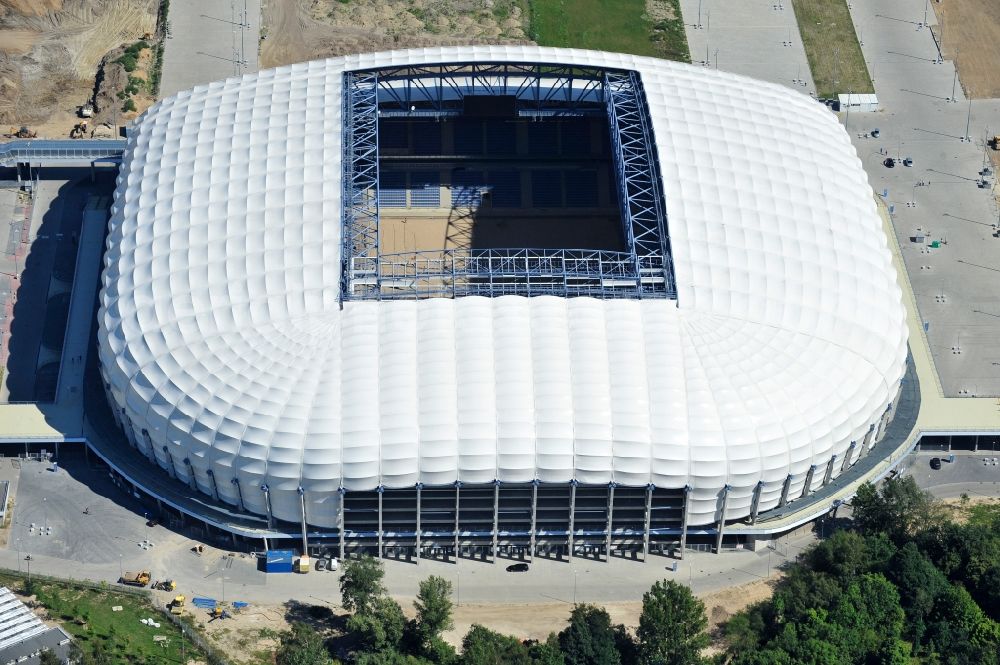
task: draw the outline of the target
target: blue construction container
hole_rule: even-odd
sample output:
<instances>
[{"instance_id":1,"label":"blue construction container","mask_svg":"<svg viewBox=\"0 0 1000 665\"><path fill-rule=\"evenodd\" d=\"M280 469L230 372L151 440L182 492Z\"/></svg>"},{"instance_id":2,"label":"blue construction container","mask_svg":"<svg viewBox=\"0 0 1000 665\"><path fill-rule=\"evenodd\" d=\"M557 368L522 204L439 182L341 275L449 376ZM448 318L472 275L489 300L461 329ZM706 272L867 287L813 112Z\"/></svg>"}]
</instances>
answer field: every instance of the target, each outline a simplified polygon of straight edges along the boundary
<instances>
[{"instance_id":1,"label":"blue construction container","mask_svg":"<svg viewBox=\"0 0 1000 665\"><path fill-rule=\"evenodd\" d=\"M265 567L265 572L270 573L293 573L294 550L271 550L266 554Z\"/></svg>"}]
</instances>

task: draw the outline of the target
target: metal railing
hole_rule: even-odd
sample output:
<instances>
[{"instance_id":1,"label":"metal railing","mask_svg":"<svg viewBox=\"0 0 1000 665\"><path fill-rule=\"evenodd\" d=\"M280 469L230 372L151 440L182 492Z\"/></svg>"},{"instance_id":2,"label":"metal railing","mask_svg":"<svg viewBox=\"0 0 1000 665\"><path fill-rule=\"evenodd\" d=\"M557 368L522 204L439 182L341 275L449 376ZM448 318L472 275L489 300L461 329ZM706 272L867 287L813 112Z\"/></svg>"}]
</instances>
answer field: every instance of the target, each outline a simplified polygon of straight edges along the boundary
<instances>
[{"instance_id":1,"label":"metal railing","mask_svg":"<svg viewBox=\"0 0 1000 665\"><path fill-rule=\"evenodd\" d=\"M0 166L9 167L26 162L57 161L83 161L120 160L127 146L127 139L81 139L77 140L23 139L0 144Z\"/></svg>"}]
</instances>

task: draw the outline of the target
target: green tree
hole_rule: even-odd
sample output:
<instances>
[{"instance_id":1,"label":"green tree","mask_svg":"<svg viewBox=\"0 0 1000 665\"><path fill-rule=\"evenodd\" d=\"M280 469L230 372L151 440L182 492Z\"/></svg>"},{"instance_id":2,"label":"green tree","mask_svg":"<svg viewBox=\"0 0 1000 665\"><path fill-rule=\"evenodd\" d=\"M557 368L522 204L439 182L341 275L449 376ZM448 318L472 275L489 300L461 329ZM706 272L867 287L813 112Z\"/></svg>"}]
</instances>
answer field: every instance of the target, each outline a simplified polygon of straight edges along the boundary
<instances>
[{"instance_id":1,"label":"green tree","mask_svg":"<svg viewBox=\"0 0 1000 665\"><path fill-rule=\"evenodd\" d=\"M656 583L644 595L638 631L640 662L646 665L688 665L703 662L700 653L709 643L710 639L706 632L707 620L703 603L691 594L690 589L674 582L665 580Z\"/></svg>"},{"instance_id":2,"label":"green tree","mask_svg":"<svg viewBox=\"0 0 1000 665\"><path fill-rule=\"evenodd\" d=\"M911 476L893 478L886 480L879 489L868 483L861 484L852 502L853 522L862 533L885 533L895 542L900 543L920 528L940 520L940 510L934 503L930 494L922 490Z\"/></svg>"},{"instance_id":3,"label":"green tree","mask_svg":"<svg viewBox=\"0 0 1000 665\"><path fill-rule=\"evenodd\" d=\"M381 562L369 556L364 556L359 559L345 561L343 574L340 581L340 587L343 607L349 611L363 614L368 613L376 599L384 594L386 590L382 582L384 575L384 570Z\"/></svg>"},{"instance_id":4,"label":"green tree","mask_svg":"<svg viewBox=\"0 0 1000 665\"><path fill-rule=\"evenodd\" d=\"M532 661L527 647L515 638L492 631L475 623L463 639L462 646L463 653L461 660L462 665L532 665Z\"/></svg>"},{"instance_id":5,"label":"green tree","mask_svg":"<svg viewBox=\"0 0 1000 665\"><path fill-rule=\"evenodd\" d=\"M451 600L452 586L448 580L438 576L431 576L420 582L418 596L414 604L417 614L417 624L422 635L427 639L440 636L443 631L451 629L453 625L451 613L453 605Z\"/></svg>"},{"instance_id":6,"label":"green tree","mask_svg":"<svg viewBox=\"0 0 1000 665\"><path fill-rule=\"evenodd\" d=\"M592 605L581 604L574 606L570 616L569 624L559 635L559 641L566 665L618 665L622 662L616 646L615 630L608 613L602 608Z\"/></svg>"},{"instance_id":7,"label":"green tree","mask_svg":"<svg viewBox=\"0 0 1000 665\"><path fill-rule=\"evenodd\" d=\"M39 665L62 665L62 661L53 651L46 649L39 654Z\"/></svg>"},{"instance_id":8,"label":"green tree","mask_svg":"<svg viewBox=\"0 0 1000 665\"><path fill-rule=\"evenodd\" d=\"M358 650L364 652L380 652L393 651L399 648L404 633L405 619L401 608L394 600L384 595L379 595L369 602L364 611L357 612L347 619L346 627L358 642Z\"/></svg>"},{"instance_id":9,"label":"green tree","mask_svg":"<svg viewBox=\"0 0 1000 665\"><path fill-rule=\"evenodd\" d=\"M529 654L533 665L565 665L565 661L561 649L559 642L558 635L551 632L545 642L535 642L529 645Z\"/></svg>"},{"instance_id":10,"label":"green tree","mask_svg":"<svg viewBox=\"0 0 1000 665\"><path fill-rule=\"evenodd\" d=\"M291 629L280 634L279 638L280 644L275 653L275 665L326 665L332 662L321 636L307 624L297 622L292 625Z\"/></svg>"}]
</instances>

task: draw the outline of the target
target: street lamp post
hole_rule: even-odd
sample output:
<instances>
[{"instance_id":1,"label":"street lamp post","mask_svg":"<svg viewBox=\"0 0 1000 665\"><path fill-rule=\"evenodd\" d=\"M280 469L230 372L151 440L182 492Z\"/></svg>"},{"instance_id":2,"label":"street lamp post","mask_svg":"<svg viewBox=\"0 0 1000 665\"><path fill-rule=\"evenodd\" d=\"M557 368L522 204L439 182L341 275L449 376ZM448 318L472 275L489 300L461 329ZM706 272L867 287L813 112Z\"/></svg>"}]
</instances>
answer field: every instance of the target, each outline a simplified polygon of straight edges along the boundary
<instances>
[{"instance_id":1,"label":"street lamp post","mask_svg":"<svg viewBox=\"0 0 1000 665\"><path fill-rule=\"evenodd\" d=\"M577 603L577 570L573 569L574 582L573 597L573 601L574 607Z\"/></svg>"},{"instance_id":2,"label":"street lamp post","mask_svg":"<svg viewBox=\"0 0 1000 665\"><path fill-rule=\"evenodd\" d=\"M967 123L965 132L963 141L971 142L970 129L971 120L972 102L972 93L970 88L969 93L969 99L967 119Z\"/></svg>"},{"instance_id":3,"label":"street lamp post","mask_svg":"<svg viewBox=\"0 0 1000 665\"><path fill-rule=\"evenodd\" d=\"M20 549L21 538L16 538L16 544L18 560L18 573L22 572L21 571L21 547Z\"/></svg>"}]
</instances>

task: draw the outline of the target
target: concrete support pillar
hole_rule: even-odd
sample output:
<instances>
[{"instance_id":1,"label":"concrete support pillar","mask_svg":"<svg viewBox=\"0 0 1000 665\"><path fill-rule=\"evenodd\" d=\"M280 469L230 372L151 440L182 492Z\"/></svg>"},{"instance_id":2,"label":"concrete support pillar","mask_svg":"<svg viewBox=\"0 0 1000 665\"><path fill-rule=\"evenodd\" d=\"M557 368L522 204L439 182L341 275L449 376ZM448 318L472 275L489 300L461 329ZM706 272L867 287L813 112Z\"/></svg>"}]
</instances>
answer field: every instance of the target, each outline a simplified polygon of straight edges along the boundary
<instances>
[{"instance_id":1,"label":"concrete support pillar","mask_svg":"<svg viewBox=\"0 0 1000 665\"><path fill-rule=\"evenodd\" d=\"M245 506L243 498L241 486L238 478L234 477L231 481L234 486L235 486L237 491L238 507L240 511L246 511Z\"/></svg>"},{"instance_id":2,"label":"concrete support pillar","mask_svg":"<svg viewBox=\"0 0 1000 665\"><path fill-rule=\"evenodd\" d=\"M269 493L269 488L267 484L261 484L260 488L264 494L265 500L265 505L267 520L268 529L273 529L273 518Z\"/></svg>"},{"instance_id":3,"label":"concrete support pillar","mask_svg":"<svg viewBox=\"0 0 1000 665\"><path fill-rule=\"evenodd\" d=\"M189 458L185 458L183 461L187 469L188 475L188 482L189 486L193 491L197 491L197 487L194 468L191 464Z\"/></svg>"},{"instance_id":4,"label":"concrete support pillar","mask_svg":"<svg viewBox=\"0 0 1000 665\"><path fill-rule=\"evenodd\" d=\"M384 555L383 542L383 499L384 487L380 485L377 489L378 501L378 523L377 527L378 543L378 554L377 558L381 559Z\"/></svg>"},{"instance_id":5,"label":"concrete support pillar","mask_svg":"<svg viewBox=\"0 0 1000 665\"><path fill-rule=\"evenodd\" d=\"M301 524L302 552L303 555L308 555L307 523L306 506L305 498L306 490L301 486L297 488L300 498Z\"/></svg>"},{"instance_id":6,"label":"concrete support pillar","mask_svg":"<svg viewBox=\"0 0 1000 665\"><path fill-rule=\"evenodd\" d=\"M952 445L953 439L952 435L948 435L948 452L952 452Z\"/></svg>"},{"instance_id":7,"label":"concrete support pillar","mask_svg":"<svg viewBox=\"0 0 1000 665\"><path fill-rule=\"evenodd\" d=\"M576 492L578 483L575 479L570 482L570 499L568 528L568 558L572 558L574 554L575 519L575 514Z\"/></svg>"},{"instance_id":8,"label":"concrete support pillar","mask_svg":"<svg viewBox=\"0 0 1000 665\"><path fill-rule=\"evenodd\" d=\"M237 541L236 533L230 532L232 542L234 550L239 548Z\"/></svg>"},{"instance_id":9,"label":"concrete support pillar","mask_svg":"<svg viewBox=\"0 0 1000 665\"><path fill-rule=\"evenodd\" d=\"M825 486L830 482L837 457L835 454L829 460L822 484Z\"/></svg>"},{"instance_id":10,"label":"concrete support pillar","mask_svg":"<svg viewBox=\"0 0 1000 665\"><path fill-rule=\"evenodd\" d=\"M535 555L536 531L537 505L538 479L532 481L532 492L531 509L529 539L529 558L533 559Z\"/></svg>"},{"instance_id":11,"label":"concrete support pillar","mask_svg":"<svg viewBox=\"0 0 1000 665\"><path fill-rule=\"evenodd\" d=\"M654 489L654 485L648 484L646 490L646 497L644 517L643 542L643 559L648 558L650 538L650 530L652 499Z\"/></svg>"},{"instance_id":12,"label":"concrete support pillar","mask_svg":"<svg viewBox=\"0 0 1000 665\"><path fill-rule=\"evenodd\" d=\"M778 507L782 507L786 505L788 501L788 495L792 478L792 474L789 474L786 478L783 485L781 496L779 502Z\"/></svg>"},{"instance_id":13,"label":"concrete support pillar","mask_svg":"<svg viewBox=\"0 0 1000 665\"><path fill-rule=\"evenodd\" d=\"M498 523L499 507L499 495L500 481L495 479L494 484L493 513L492 544L492 556L495 564L499 560L498 553L498 533L499 527Z\"/></svg>"},{"instance_id":14,"label":"concrete support pillar","mask_svg":"<svg viewBox=\"0 0 1000 665\"><path fill-rule=\"evenodd\" d=\"M340 509L338 519L339 553L339 557L341 561L345 560L346 548L345 538L346 510L346 496L347 490L342 487L338 489L340 496Z\"/></svg>"},{"instance_id":15,"label":"concrete support pillar","mask_svg":"<svg viewBox=\"0 0 1000 665\"><path fill-rule=\"evenodd\" d=\"M866 434L863 441L862 449L859 456L859 460L867 456L868 452L869 452L876 434L876 424L871 424L869 430Z\"/></svg>"},{"instance_id":16,"label":"concrete support pillar","mask_svg":"<svg viewBox=\"0 0 1000 665\"><path fill-rule=\"evenodd\" d=\"M854 451L858 442L852 441L845 454L843 462L841 468L841 474L845 471L851 463Z\"/></svg>"},{"instance_id":17,"label":"concrete support pillar","mask_svg":"<svg viewBox=\"0 0 1000 665\"><path fill-rule=\"evenodd\" d=\"M266 554L269 550L269 543L267 537L262 538L263 542L264 551Z\"/></svg>"},{"instance_id":18,"label":"concrete support pillar","mask_svg":"<svg viewBox=\"0 0 1000 665\"><path fill-rule=\"evenodd\" d=\"M979 436L977 433L974 438L974 446L973 450L974 452L978 452L979 448Z\"/></svg>"},{"instance_id":19,"label":"concrete support pillar","mask_svg":"<svg viewBox=\"0 0 1000 665\"><path fill-rule=\"evenodd\" d=\"M817 468L815 464L812 464L809 469L804 483L802 492L801 497L807 496L810 492L811 485L813 481L815 473L816 468Z\"/></svg>"},{"instance_id":20,"label":"concrete support pillar","mask_svg":"<svg viewBox=\"0 0 1000 665\"><path fill-rule=\"evenodd\" d=\"M759 504L764 483L759 480L755 487L752 499L751 511L750 518L751 524L756 524L759 508Z\"/></svg>"},{"instance_id":21,"label":"concrete support pillar","mask_svg":"<svg viewBox=\"0 0 1000 665\"><path fill-rule=\"evenodd\" d=\"M60 444L59 440L54 442L55 448L55 454L54 458L58 463L59 458Z\"/></svg>"},{"instance_id":22,"label":"concrete support pillar","mask_svg":"<svg viewBox=\"0 0 1000 665\"><path fill-rule=\"evenodd\" d=\"M717 528L715 549L716 553L720 553L724 532L725 518L728 501L728 497L731 487L728 483L723 490L721 507L717 524Z\"/></svg>"},{"instance_id":23,"label":"concrete support pillar","mask_svg":"<svg viewBox=\"0 0 1000 665\"><path fill-rule=\"evenodd\" d=\"M610 561L611 555L612 534L613 526L614 497L615 483L609 483L608 498L607 520L606 524L605 545L606 561Z\"/></svg>"},{"instance_id":24,"label":"concrete support pillar","mask_svg":"<svg viewBox=\"0 0 1000 665\"><path fill-rule=\"evenodd\" d=\"M421 541L422 537L421 514L421 502L422 484L416 484L416 524L415 535L416 560L419 565L422 552Z\"/></svg>"},{"instance_id":25,"label":"concrete support pillar","mask_svg":"<svg viewBox=\"0 0 1000 665\"><path fill-rule=\"evenodd\" d=\"M686 485L684 489L684 497L682 514L681 518L682 522L681 529L681 536L679 554L680 559L684 559L684 552L686 548L687 531L687 527L689 507L689 502L692 486Z\"/></svg>"},{"instance_id":26,"label":"concrete support pillar","mask_svg":"<svg viewBox=\"0 0 1000 665\"><path fill-rule=\"evenodd\" d=\"M461 482L456 480L455 487L455 510L454 533L454 552L456 563L460 557L459 552L460 540L459 542L460 522L460 492Z\"/></svg>"}]
</instances>

